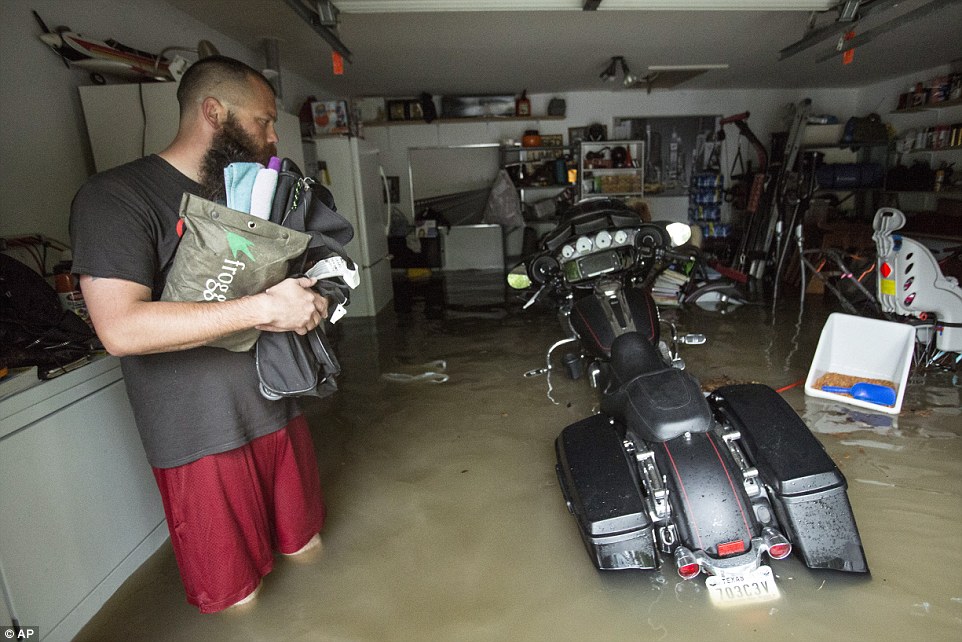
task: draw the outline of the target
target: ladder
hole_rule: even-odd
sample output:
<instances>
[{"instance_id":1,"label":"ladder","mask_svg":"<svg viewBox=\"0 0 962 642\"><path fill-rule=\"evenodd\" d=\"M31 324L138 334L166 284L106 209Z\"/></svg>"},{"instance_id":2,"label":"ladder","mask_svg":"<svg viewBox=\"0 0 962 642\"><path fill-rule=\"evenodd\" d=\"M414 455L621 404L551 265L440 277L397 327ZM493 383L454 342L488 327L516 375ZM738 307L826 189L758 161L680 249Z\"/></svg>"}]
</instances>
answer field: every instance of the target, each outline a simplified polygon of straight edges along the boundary
<instances>
[{"instance_id":1,"label":"ladder","mask_svg":"<svg viewBox=\"0 0 962 642\"><path fill-rule=\"evenodd\" d=\"M795 106L791 124L782 159L776 174L772 197L768 204L769 210L766 230L764 236L759 235L755 243L754 256L749 269L749 275L760 280L765 274L769 261L779 264L789 245L791 229L785 229L786 218L790 225L794 220L797 203L790 204L785 201L788 189L793 183L793 175L805 129L811 109L811 99L806 98Z\"/></svg>"}]
</instances>

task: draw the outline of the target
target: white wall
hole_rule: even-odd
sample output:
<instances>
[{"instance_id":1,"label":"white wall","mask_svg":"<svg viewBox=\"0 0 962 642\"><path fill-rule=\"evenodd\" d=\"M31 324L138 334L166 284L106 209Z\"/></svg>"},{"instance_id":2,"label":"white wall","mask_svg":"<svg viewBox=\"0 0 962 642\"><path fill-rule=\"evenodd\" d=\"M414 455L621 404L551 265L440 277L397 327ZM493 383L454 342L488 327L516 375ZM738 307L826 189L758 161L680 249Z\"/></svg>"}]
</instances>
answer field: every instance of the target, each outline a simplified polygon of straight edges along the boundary
<instances>
[{"instance_id":1,"label":"white wall","mask_svg":"<svg viewBox=\"0 0 962 642\"><path fill-rule=\"evenodd\" d=\"M918 82L951 71L948 65L912 75L860 88L848 89L736 90L697 91L693 90L656 90L649 94L643 90L621 91L592 91L530 96L533 114L545 114L551 98L560 97L566 100L566 117L562 120L543 120L473 123L401 124L366 128L363 134L380 148L387 173L401 177L401 207L410 219L410 190L408 180L408 148L464 144L495 143L508 138L519 139L526 129L538 129L541 134L563 134L567 142L568 127L581 127L599 121L612 129L612 118L631 116L644 117L665 116L712 115L727 116L749 111L748 125L768 149L771 133L788 129L783 120L787 108L805 98L812 98L812 114L835 115L843 124L850 117L876 112L901 130L904 117L890 116L898 95ZM687 199L683 197L649 197L654 217L684 221L687 216ZM728 172L735 157L739 136L734 125L726 128L726 147L721 157L722 170ZM754 153L742 138L742 158L754 159ZM933 116L918 116L918 120Z\"/></svg>"},{"instance_id":2,"label":"white wall","mask_svg":"<svg viewBox=\"0 0 962 642\"><path fill-rule=\"evenodd\" d=\"M200 39L210 40L222 54L233 56L259 69L265 66L264 53L243 46L164 3L154 0L1 0L0 7L0 122L4 123L0 151L0 236L40 233L69 243L67 225L72 195L94 170L77 89L79 85L91 83L85 71L67 69L57 54L39 40L40 28L30 11L35 9L51 29L61 25L100 41L110 38L138 49L157 53L169 46L194 47ZM324 90L282 69L283 105L294 114L307 95L324 95ZM193 54L183 53L191 61Z\"/></svg>"},{"instance_id":3,"label":"white wall","mask_svg":"<svg viewBox=\"0 0 962 642\"><path fill-rule=\"evenodd\" d=\"M568 94L531 96L533 114L545 114L550 98L561 97L566 100L566 117L562 120L543 120L470 123L400 124L365 128L364 135L380 148L386 173L401 176L401 209L411 218L408 176L408 148L462 144L495 143L508 138L519 139L526 129L538 129L541 134L563 134L567 142L568 127L583 127L594 122L606 124L610 131L614 117L634 117L712 115L726 116L751 111L748 123L752 130L768 148L770 132L783 130L781 119L785 108L807 97L813 100L813 113L831 113L843 121L855 113L858 92L854 90L799 89L787 90L654 91L650 94L642 90L573 92ZM654 218L678 220L687 220L687 197L651 198L649 200ZM721 165L727 171L735 157L738 132L733 125L726 128L728 147L721 157ZM743 139L743 158L754 159L754 154Z\"/></svg>"}]
</instances>

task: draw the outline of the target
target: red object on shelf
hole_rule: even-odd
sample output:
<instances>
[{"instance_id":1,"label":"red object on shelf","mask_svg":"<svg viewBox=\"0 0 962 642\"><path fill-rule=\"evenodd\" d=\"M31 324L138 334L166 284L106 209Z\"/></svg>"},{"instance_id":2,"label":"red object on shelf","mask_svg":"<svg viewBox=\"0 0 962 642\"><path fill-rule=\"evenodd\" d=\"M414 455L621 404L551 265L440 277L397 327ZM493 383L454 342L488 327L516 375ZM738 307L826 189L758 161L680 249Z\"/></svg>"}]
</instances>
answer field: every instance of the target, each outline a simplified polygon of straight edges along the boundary
<instances>
[{"instance_id":1,"label":"red object on shelf","mask_svg":"<svg viewBox=\"0 0 962 642\"><path fill-rule=\"evenodd\" d=\"M853 62L854 58L855 48L847 50L843 54L842 59L843 65L847 65ZM856 36L854 30L850 30L844 34L843 41L847 41L852 39Z\"/></svg>"},{"instance_id":2,"label":"red object on shelf","mask_svg":"<svg viewBox=\"0 0 962 642\"><path fill-rule=\"evenodd\" d=\"M515 116L531 116L531 105L530 101L526 96L526 88L515 102Z\"/></svg>"}]
</instances>

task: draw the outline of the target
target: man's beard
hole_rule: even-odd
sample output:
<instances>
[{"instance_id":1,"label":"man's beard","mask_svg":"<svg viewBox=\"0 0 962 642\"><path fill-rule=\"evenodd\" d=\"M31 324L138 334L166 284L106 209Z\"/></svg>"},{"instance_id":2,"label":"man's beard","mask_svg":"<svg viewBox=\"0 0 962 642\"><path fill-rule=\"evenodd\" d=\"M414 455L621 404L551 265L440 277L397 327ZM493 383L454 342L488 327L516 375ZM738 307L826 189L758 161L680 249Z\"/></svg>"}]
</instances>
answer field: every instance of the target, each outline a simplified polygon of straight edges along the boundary
<instances>
[{"instance_id":1,"label":"man's beard","mask_svg":"<svg viewBox=\"0 0 962 642\"><path fill-rule=\"evenodd\" d=\"M214 136L208 149L201 162L200 183L203 188L201 196L211 201L226 201L226 190L224 178L224 169L233 162L258 162L266 166L271 156L276 155L276 146L270 143L260 146L237 122L233 114L229 114L221 128Z\"/></svg>"}]
</instances>

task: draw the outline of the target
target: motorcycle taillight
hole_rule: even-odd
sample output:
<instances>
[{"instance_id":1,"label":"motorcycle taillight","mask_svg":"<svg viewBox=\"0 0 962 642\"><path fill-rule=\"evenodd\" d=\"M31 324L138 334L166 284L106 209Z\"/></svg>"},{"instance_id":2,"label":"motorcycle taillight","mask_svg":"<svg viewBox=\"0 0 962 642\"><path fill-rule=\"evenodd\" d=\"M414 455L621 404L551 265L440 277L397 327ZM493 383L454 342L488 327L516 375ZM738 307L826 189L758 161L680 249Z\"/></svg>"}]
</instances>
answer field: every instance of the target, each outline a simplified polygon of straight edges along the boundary
<instances>
[{"instance_id":1,"label":"motorcycle taillight","mask_svg":"<svg viewBox=\"0 0 962 642\"><path fill-rule=\"evenodd\" d=\"M779 560L788 556L791 552L792 548L791 544L781 533L770 527L766 527L763 532L768 544L768 554L772 559Z\"/></svg>"},{"instance_id":2,"label":"motorcycle taillight","mask_svg":"<svg viewBox=\"0 0 962 642\"><path fill-rule=\"evenodd\" d=\"M697 563L691 563L678 567L678 573L681 578L687 580L691 579L698 575L700 571L700 565Z\"/></svg>"},{"instance_id":3,"label":"motorcycle taillight","mask_svg":"<svg viewBox=\"0 0 962 642\"><path fill-rule=\"evenodd\" d=\"M722 557L744 552L745 550L745 543L741 539L729 542L717 544L718 555Z\"/></svg>"},{"instance_id":4,"label":"motorcycle taillight","mask_svg":"<svg viewBox=\"0 0 962 642\"><path fill-rule=\"evenodd\" d=\"M700 573L700 566L694 555L687 549L680 545L675 551L674 555L679 575L682 579L688 580L693 578Z\"/></svg>"}]
</instances>

